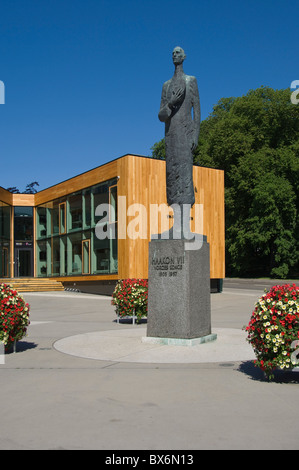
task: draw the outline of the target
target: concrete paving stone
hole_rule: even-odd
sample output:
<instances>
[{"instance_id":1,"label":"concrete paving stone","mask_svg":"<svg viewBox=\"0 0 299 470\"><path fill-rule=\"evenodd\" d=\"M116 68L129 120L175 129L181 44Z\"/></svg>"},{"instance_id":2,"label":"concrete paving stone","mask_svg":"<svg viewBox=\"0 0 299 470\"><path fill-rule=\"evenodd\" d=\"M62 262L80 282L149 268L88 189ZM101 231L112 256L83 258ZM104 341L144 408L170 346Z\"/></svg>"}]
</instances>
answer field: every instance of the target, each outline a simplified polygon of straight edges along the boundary
<instances>
[{"instance_id":1,"label":"concrete paving stone","mask_svg":"<svg viewBox=\"0 0 299 470\"><path fill-rule=\"evenodd\" d=\"M100 360L109 360L118 362L173 363L200 363L251 360L255 358L251 347L246 342L246 334L241 330L228 328L214 329L212 332L217 334L217 340L212 342L191 346L162 345L143 342L143 337L146 337L146 328L140 329L86 333L63 339L58 341L54 344L54 348L61 352L81 357Z\"/></svg>"},{"instance_id":2,"label":"concrete paving stone","mask_svg":"<svg viewBox=\"0 0 299 470\"><path fill-rule=\"evenodd\" d=\"M225 286L223 293L211 295L212 315L212 330L218 333L217 342L188 347L144 345L140 340L146 329L146 322L136 326L124 321L117 325L115 312L109 297L69 292L24 294L25 300L29 302L32 322L28 330L28 336L18 343L17 353L5 354L5 364L0 365L0 398L3 405L1 411L0 449L19 450L59 449L76 450L98 449L106 452L128 450L213 450L264 449L299 450L299 409L296 405L298 396L299 372L277 373L273 382L268 382L252 362L253 356L242 329L248 322L255 303L263 293L263 287L235 280L233 286ZM161 361L161 352L167 360ZM194 363L195 352L199 357Z\"/></svg>"}]
</instances>

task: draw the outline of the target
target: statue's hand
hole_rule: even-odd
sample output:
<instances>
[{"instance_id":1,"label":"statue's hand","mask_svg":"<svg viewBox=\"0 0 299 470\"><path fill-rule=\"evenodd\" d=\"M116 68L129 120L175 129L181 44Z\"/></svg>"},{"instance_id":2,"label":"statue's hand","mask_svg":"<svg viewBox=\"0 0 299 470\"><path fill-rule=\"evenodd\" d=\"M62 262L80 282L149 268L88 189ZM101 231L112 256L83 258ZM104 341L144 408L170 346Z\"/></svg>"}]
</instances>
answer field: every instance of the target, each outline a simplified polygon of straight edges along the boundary
<instances>
[{"instance_id":1,"label":"statue's hand","mask_svg":"<svg viewBox=\"0 0 299 470\"><path fill-rule=\"evenodd\" d=\"M181 87L179 89L173 90L171 98L168 104L168 105L171 109L181 102L185 92L185 89Z\"/></svg>"}]
</instances>

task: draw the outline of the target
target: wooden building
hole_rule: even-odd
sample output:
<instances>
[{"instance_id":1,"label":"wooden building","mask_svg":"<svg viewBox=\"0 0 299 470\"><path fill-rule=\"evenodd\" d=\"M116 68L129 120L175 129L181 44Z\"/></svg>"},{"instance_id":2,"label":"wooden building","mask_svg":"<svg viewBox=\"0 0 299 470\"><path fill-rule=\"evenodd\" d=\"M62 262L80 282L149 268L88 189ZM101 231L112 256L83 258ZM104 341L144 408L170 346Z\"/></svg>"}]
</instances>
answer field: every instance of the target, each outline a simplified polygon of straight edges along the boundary
<instances>
[{"instance_id":1,"label":"wooden building","mask_svg":"<svg viewBox=\"0 0 299 470\"><path fill-rule=\"evenodd\" d=\"M32 277L39 278L52 278L61 281L65 287L74 287L85 292L109 293L118 279L131 278L148 278L148 244L151 234L156 232L157 227L152 224L159 219L158 231L164 229L171 220L168 212L162 210L166 205L166 185L165 162L147 157L126 155L101 166L34 194L13 194L0 187L0 278ZM193 171L196 203L191 212L191 231L197 231L198 213L195 213L195 206L201 204L202 211L201 216L202 229L210 245L210 267L211 283L215 285L225 277L224 178L224 171L194 166Z\"/></svg>"}]
</instances>

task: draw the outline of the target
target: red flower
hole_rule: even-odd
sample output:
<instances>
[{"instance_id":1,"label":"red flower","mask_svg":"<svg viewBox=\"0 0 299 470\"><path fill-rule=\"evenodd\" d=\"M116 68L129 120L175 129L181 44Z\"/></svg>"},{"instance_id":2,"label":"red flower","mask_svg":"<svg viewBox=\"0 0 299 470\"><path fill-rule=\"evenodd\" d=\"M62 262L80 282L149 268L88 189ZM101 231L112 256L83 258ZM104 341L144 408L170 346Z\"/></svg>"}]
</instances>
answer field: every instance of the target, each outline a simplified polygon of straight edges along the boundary
<instances>
[{"instance_id":1,"label":"red flower","mask_svg":"<svg viewBox=\"0 0 299 470\"><path fill-rule=\"evenodd\" d=\"M286 367L290 368L293 366L289 362L285 363L284 357L289 357L292 352L291 345L295 338L299 338L299 314L295 312L296 308L288 303L290 299L297 301L299 300L299 287L294 284L291 286L287 284L282 286L278 285L271 288L269 292L264 294L261 299L257 302L246 330L249 333L247 339L251 344L257 356L255 363L265 371L267 375L271 375L274 368ZM272 341L277 334L277 341ZM284 305L278 305L281 300ZM265 314L268 320L264 319ZM271 326L267 324L270 321Z\"/></svg>"}]
</instances>

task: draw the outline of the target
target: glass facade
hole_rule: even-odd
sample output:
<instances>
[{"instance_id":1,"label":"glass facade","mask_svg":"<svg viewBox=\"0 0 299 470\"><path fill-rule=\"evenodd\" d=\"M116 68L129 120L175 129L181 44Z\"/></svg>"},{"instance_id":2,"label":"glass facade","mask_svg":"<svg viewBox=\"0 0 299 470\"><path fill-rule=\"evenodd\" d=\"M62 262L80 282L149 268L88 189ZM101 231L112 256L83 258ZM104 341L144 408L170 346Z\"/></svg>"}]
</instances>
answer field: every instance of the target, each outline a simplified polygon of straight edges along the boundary
<instances>
[{"instance_id":1,"label":"glass facade","mask_svg":"<svg viewBox=\"0 0 299 470\"><path fill-rule=\"evenodd\" d=\"M11 223L10 225L11 217L11 207L3 202L0 201L0 277L11 277L10 269L11 263L10 256L11 248L10 244L11 232Z\"/></svg>"},{"instance_id":2,"label":"glass facade","mask_svg":"<svg viewBox=\"0 0 299 470\"><path fill-rule=\"evenodd\" d=\"M33 214L33 207L21 206L14 207L14 277L32 277L34 273L33 264Z\"/></svg>"},{"instance_id":3,"label":"glass facade","mask_svg":"<svg viewBox=\"0 0 299 470\"><path fill-rule=\"evenodd\" d=\"M117 179L115 178L67 196L36 207L36 265L38 277L87 275L104 274L116 274L118 270L117 239ZM95 226L100 226L104 232L115 234L113 239L107 238L101 240L96 237ZM100 216L96 216L96 208L102 204L110 204L111 210L105 212Z\"/></svg>"},{"instance_id":4,"label":"glass facade","mask_svg":"<svg viewBox=\"0 0 299 470\"><path fill-rule=\"evenodd\" d=\"M24 242L33 243L33 207L14 207L14 237L15 243L20 242Z\"/></svg>"}]
</instances>

